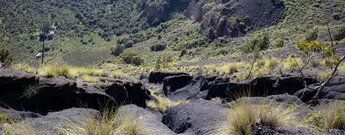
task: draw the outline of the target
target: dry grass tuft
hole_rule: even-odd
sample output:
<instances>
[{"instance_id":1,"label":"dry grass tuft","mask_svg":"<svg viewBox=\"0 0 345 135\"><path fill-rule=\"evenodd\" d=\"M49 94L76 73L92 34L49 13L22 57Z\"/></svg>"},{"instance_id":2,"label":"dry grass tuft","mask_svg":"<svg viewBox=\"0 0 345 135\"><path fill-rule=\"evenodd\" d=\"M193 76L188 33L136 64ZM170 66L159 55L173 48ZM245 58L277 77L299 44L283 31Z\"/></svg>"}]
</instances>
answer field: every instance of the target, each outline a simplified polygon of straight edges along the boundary
<instances>
[{"instance_id":1,"label":"dry grass tuft","mask_svg":"<svg viewBox=\"0 0 345 135\"><path fill-rule=\"evenodd\" d=\"M339 68L338 70L340 74L345 75L345 64L342 64Z\"/></svg>"},{"instance_id":2,"label":"dry grass tuft","mask_svg":"<svg viewBox=\"0 0 345 135\"><path fill-rule=\"evenodd\" d=\"M345 127L345 103L341 102L333 102L331 103L330 103L321 107L320 108L320 113L324 120L324 122L325 128L332 129L344 129Z\"/></svg>"},{"instance_id":3,"label":"dry grass tuft","mask_svg":"<svg viewBox=\"0 0 345 135\"><path fill-rule=\"evenodd\" d=\"M255 105L250 101L245 101L238 103L231 107L228 113L229 113L228 123L221 133L223 134L250 135L252 134L252 127L255 123L257 119L257 113Z\"/></svg>"},{"instance_id":4,"label":"dry grass tuft","mask_svg":"<svg viewBox=\"0 0 345 135\"><path fill-rule=\"evenodd\" d=\"M92 76L107 76L107 74L101 70L89 68L81 67L76 67L65 65L60 66L52 65L48 65L38 69L38 74L43 76L52 77L60 76L64 76L70 79L74 79L77 77L85 75Z\"/></svg>"},{"instance_id":5,"label":"dry grass tuft","mask_svg":"<svg viewBox=\"0 0 345 135\"><path fill-rule=\"evenodd\" d=\"M140 122L141 124L140 118L135 118L127 114L123 115L121 118L117 117L117 108L108 107L104 107L102 112L102 116L98 119L90 116L89 120L81 125L79 125L72 123L71 124L67 126L65 124L64 128L59 128L66 134L75 134L75 133L83 135L113 135L117 134L126 135L140 135L141 129L139 128Z\"/></svg>"},{"instance_id":6,"label":"dry grass tuft","mask_svg":"<svg viewBox=\"0 0 345 135\"><path fill-rule=\"evenodd\" d=\"M100 79L97 77L92 76L88 75L83 75L82 77L83 81L92 83L96 83L100 82Z\"/></svg>"},{"instance_id":7,"label":"dry grass tuft","mask_svg":"<svg viewBox=\"0 0 345 135\"><path fill-rule=\"evenodd\" d=\"M36 71L36 69L32 67L27 64L14 64L12 65L11 66L11 67L17 70L19 70L31 73L35 73Z\"/></svg>"},{"instance_id":8,"label":"dry grass tuft","mask_svg":"<svg viewBox=\"0 0 345 135\"><path fill-rule=\"evenodd\" d=\"M297 117L295 111L295 107L291 107L285 108L281 106L277 105L270 104L264 103L254 104L252 100L248 99L249 100L242 100L237 103L231 105L230 110L229 108L228 114L227 123L223 124L222 125L219 131L219 134L224 135L232 134L237 135L253 135L253 127L258 124L265 126L270 126L271 128L275 128L284 125L292 124L297 123Z\"/></svg>"},{"instance_id":9,"label":"dry grass tuft","mask_svg":"<svg viewBox=\"0 0 345 135\"><path fill-rule=\"evenodd\" d=\"M345 129L345 103L341 101L335 101L325 104L320 105L315 113L310 113L307 119L307 123L311 124L311 126L319 130L334 129Z\"/></svg>"},{"instance_id":10,"label":"dry grass tuft","mask_svg":"<svg viewBox=\"0 0 345 135\"><path fill-rule=\"evenodd\" d=\"M165 97L154 95L157 100L158 101L149 101L147 102L147 106L152 109L156 109L160 111L161 112L165 112L166 109L180 104L185 104L189 102L186 100L173 101L169 99L166 97Z\"/></svg>"},{"instance_id":11,"label":"dry grass tuft","mask_svg":"<svg viewBox=\"0 0 345 135\"><path fill-rule=\"evenodd\" d=\"M38 135L38 132L34 130L34 128L30 125L22 123L18 122L20 123L5 123L3 126L5 130L5 134L8 135Z\"/></svg>"},{"instance_id":12,"label":"dry grass tuft","mask_svg":"<svg viewBox=\"0 0 345 135\"><path fill-rule=\"evenodd\" d=\"M220 68L220 72L222 73L231 74L235 73L239 71L239 69L243 68L247 65L245 63L241 62L236 62L234 63L225 64Z\"/></svg>"},{"instance_id":13,"label":"dry grass tuft","mask_svg":"<svg viewBox=\"0 0 345 135\"><path fill-rule=\"evenodd\" d=\"M318 76L319 80L323 81L328 80L326 79L330 76L331 72L329 71L322 71L318 73Z\"/></svg>"},{"instance_id":14,"label":"dry grass tuft","mask_svg":"<svg viewBox=\"0 0 345 135\"><path fill-rule=\"evenodd\" d=\"M299 58L295 58L292 56L290 56L290 57L282 61L284 62L282 63L283 65L282 67L286 70L291 70L299 66L302 66L303 65L303 61Z\"/></svg>"}]
</instances>

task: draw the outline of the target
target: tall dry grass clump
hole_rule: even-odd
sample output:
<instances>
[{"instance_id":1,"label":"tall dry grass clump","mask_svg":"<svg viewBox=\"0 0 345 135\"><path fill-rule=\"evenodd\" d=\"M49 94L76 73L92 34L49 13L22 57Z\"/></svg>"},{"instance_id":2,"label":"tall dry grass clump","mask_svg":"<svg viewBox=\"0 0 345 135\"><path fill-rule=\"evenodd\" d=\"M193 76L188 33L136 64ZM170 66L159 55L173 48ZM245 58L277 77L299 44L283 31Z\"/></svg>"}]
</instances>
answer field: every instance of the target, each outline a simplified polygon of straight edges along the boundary
<instances>
[{"instance_id":1,"label":"tall dry grass clump","mask_svg":"<svg viewBox=\"0 0 345 135\"><path fill-rule=\"evenodd\" d=\"M250 99L244 99L246 100L241 100L236 103L230 105L230 107L228 111L228 115L226 123L222 123L219 132L220 135L250 135L254 134L254 127L258 124L264 126L268 126L272 128L276 128L283 125L287 125L294 124L298 123L298 119L295 110L295 106L288 107L284 107L280 105L271 103L254 103L254 101Z\"/></svg>"},{"instance_id":2,"label":"tall dry grass clump","mask_svg":"<svg viewBox=\"0 0 345 135\"><path fill-rule=\"evenodd\" d=\"M341 101L335 101L327 103L321 105L318 107L317 108L315 112L313 112L309 113L307 118L305 118L306 122L312 127L322 131L324 131L328 129L345 129L345 103Z\"/></svg>"},{"instance_id":3,"label":"tall dry grass clump","mask_svg":"<svg viewBox=\"0 0 345 135\"><path fill-rule=\"evenodd\" d=\"M161 112L166 112L164 111L168 108L182 104L185 104L189 102L187 100L183 100L173 101L166 97L165 97L154 95L156 99L156 101L148 101L147 104L148 108L152 109L156 109L160 111Z\"/></svg>"}]
</instances>

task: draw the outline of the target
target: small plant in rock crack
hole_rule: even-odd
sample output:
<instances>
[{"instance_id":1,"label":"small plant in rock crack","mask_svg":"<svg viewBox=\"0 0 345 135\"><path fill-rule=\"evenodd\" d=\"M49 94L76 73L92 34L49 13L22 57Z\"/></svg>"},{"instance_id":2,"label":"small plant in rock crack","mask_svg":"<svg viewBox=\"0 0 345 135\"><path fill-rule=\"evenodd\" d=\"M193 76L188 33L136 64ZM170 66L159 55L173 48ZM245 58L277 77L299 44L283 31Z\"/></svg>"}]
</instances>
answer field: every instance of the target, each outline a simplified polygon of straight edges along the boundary
<instances>
[{"instance_id":1,"label":"small plant in rock crack","mask_svg":"<svg viewBox=\"0 0 345 135\"><path fill-rule=\"evenodd\" d=\"M36 84L30 84L26 86L25 85L25 90L22 97L30 98L38 94L39 90L39 85L35 83Z\"/></svg>"}]
</instances>

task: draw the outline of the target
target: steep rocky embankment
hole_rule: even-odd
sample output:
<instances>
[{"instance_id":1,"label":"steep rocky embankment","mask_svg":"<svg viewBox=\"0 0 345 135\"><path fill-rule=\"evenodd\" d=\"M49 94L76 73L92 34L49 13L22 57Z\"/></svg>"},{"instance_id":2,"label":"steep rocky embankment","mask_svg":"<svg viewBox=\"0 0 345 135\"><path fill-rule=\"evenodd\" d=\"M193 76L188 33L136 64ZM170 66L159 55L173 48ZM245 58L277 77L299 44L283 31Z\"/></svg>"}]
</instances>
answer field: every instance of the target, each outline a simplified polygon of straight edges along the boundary
<instances>
[{"instance_id":1,"label":"steep rocky embankment","mask_svg":"<svg viewBox=\"0 0 345 135\"><path fill-rule=\"evenodd\" d=\"M132 80L114 79L109 78L106 83L99 83L95 84L83 82L77 82L69 80L63 77L59 77L49 78L41 76L36 76L32 74L21 71L19 71L9 68L0 68L0 92L1 94L0 99L2 104L1 106L6 108L9 107L16 110L24 111L30 111L45 114L52 111L57 111L74 107L86 107L98 109L101 105L131 104L135 104L141 107L146 107L146 99L148 99L150 94L148 90L144 89L140 82L133 82Z\"/></svg>"},{"instance_id":2,"label":"steep rocky embankment","mask_svg":"<svg viewBox=\"0 0 345 135\"><path fill-rule=\"evenodd\" d=\"M106 123L116 126L113 133L125 133L121 130L124 123L128 124L126 129L131 128L137 133L146 135L157 134L171 135L180 134L212 135L217 134L231 134L238 131L233 129L234 121L246 119L246 114L253 115L254 123L249 123L239 126L249 126L246 132L253 134L341 134L345 132L341 127L325 125L320 121L314 119L318 117L328 120L330 118L320 113L325 108L331 114L332 110L342 105L345 93L345 80L340 77L328 84L320 93L318 99L312 99L316 91L304 88L306 83L310 87L318 85L318 81L312 78L303 78L296 76L282 76L262 77L240 83L230 82L228 78L220 76L194 76L184 73L160 72L152 72L148 77L142 76L142 81L113 78L105 78L108 80L101 83L88 83L81 81L76 82L62 77L49 78L7 68L0 68L0 80L1 122L11 121L16 123L0 125L2 133L11 133L14 129L18 130L20 126L27 126L33 133L42 134L85 134L90 131L85 128L91 128L90 122L103 123L106 113L102 112L104 106L121 106L115 111L110 113L114 119L113 123ZM146 105L146 101L162 102L158 95L174 102L182 100L187 101L176 106L169 104L165 110L156 110ZM146 90L144 86L162 86L157 90ZM265 115L261 114L271 108L275 108ZM241 110L241 105L245 105L246 110ZM269 117L272 123L266 122ZM332 109L333 103L337 103Z\"/></svg>"}]
</instances>

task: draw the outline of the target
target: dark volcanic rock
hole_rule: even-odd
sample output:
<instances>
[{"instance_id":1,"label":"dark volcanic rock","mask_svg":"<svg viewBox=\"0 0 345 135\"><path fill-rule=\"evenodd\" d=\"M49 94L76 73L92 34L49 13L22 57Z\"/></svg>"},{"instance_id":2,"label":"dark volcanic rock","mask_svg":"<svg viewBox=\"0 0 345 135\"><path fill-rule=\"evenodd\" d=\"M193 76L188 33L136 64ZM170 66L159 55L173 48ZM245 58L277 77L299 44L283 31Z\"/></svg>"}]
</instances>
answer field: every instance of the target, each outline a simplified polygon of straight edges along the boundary
<instances>
[{"instance_id":1,"label":"dark volcanic rock","mask_svg":"<svg viewBox=\"0 0 345 135\"><path fill-rule=\"evenodd\" d=\"M267 96L271 95L289 93L287 94L292 94L301 89L304 88L304 81L299 77L261 77L255 79L251 81L240 83L215 83L208 86L209 87L209 91L207 96L206 99L211 99L216 97L225 98L236 98L236 96L241 96L238 94L250 94L246 96ZM310 78L306 78L305 81L309 84L317 83L318 82L314 79Z\"/></svg>"},{"instance_id":2,"label":"dark volcanic rock","mask_svg":"<svg viewBox=\"0 0 345 135\"><path fill-rule=\"evenodd\" d=\"M116 119L117 117L119 121L121 119L129 116L134 118L139 121L140 134L147 135L155 135L153 134L160 135L174 135L176 134L172 131L165 125L161 122L161 119L147 110L146 110L135 105L127 105L119 108L119 109L117 112Z\"/></svg>"},{"instance_id":3,"label":"dark volcanic rock","mask_svg":"<svg viewBox=\"0 0 345 135\"><path fill-rule=\"evenodd\" d=\"M190 83L190 82L193 78L192 76L186 75L181 75L177 76L171 76L164 78L163 85L163 90L167 96L168 92L173 92L180 88L184 87L185 86Z\"/></svg>"},{"instance_id":4,"label":"dark volcanic rock","mask_svg":"<svg viewBox=\"0 0 345 135\"><path fill-rule=\"evenodd\" d=\"M328 84L320 91L318 99L332 99L345 100L345 80L342 80L342 81L330 83ZM318 90L313 90L306 88L304 88L294 93L294 95L298 96L303 101L309 101L316 95L317 91ZM320 84L312 84L314 85L310 85L309 87L314 88Z\"/></svg>"},{"instance_id":5,"label":"dark volcanic rock","mask_svg":"<svg viewBox=\"0 0 345 135\"><path fill-rule=\"evenodd\" d=\"M163 87L164 92L167 97L173 100L188 99L192 99L205 98L207 94L207 92L208 82L206 78L202 76L198 76L198 77L193 78L187 85L181 88L176 90L174 89L168 89ZM175 82L174 84L176 84Z\"/></svg>"},{"instance_id":6,"label":"dark volcanic rock","mask_svg":"<svg viewBox=\"0 0 345 135\"><path fill-rule=\"evenodd\" d=\"M43 116L37 113L23 111L19 111L11 109L0 108L0 114L5 116L7 121L18 121L23 120L27 118L37 118ZM1 119L0 122L2 121Z\"/></svg>"},{"instance_id":7,"label":"dark volcanic rock","mask_svg":"<svg viewBox=\"0 0 345 135\"><path fill-rule=\"evenodd\" d=\"M142 12L142 16L147 18L148 23L152 26L155 26L161 23L162 22L166 21L172 17L173 13L183 11L188 8L189 4L192 0L166 0L163 2L157 2L154 4L151 3L146 0L142 0L139 7Z\"/></svg>"},{"instance_id":8,"label":"dark volcanic rock","mask_svg":"<svg viewBox=\"0 0 345 135\"><path fill-rule=\"evenodd\" d=\"M149 76L149 83L162 83L164 79L165 78L171 76L185 75L189 76L188 75L187 73L177 72L151 72Z\"/></svg>"},{"instance_id":9,"label":"dark volcanic rock","mask_svg":"<svg viewBox=\"0 0 345 135\"><path fill-rule=\"evenodd\" d=\"M71 108L73 109L69 109L58 112L50 113L47 115L43 117L39 118L29 118L17 124L27 125L25 126L31 126L29 127L22 127L25 128L31 128L39 134L66 134L66 133L66 126L75 130L68 130L70 133L68 134L81 134L79 128L88 128L84 126L89 123L91 119L96 119L96 120L100 119L101 115L99 111L91 109ZM65 131L61 130L65 128Z\"/></svg>"},{"instance_id":10,"label":"dark volcanic rock","mask_svg":"<svg viewBox=\"0 0 345 135\"><path fill-rule=\"evenodd\" d=\"M285 9L284 2L279 0L261 0L257 1L249 0L229 0L221 2L224 3L224 7L209 11L203 17L201 27L202 27L201 32L206 36L212 39L219 37L225 36L234 37L240 36L252 31L260 29L265 27L274 25L284 18L284 11Z\"/></svg>"},{"instance_id":11,"label":"dark volcanic rock","mask_svg":"<svg viewBox=\"0 0 345 135\"><path fill-rule=\"evenodd\" d=\"M146 107L146 100L150 95L149 91L143 88L141 83L137 82L118 79L107 83L93 84L89 84L81 82L76 83L75 81L68 80L63 77L45 78L47 77L36 77L27 73L7 68L0 68L0 77L1 81L0 86L0 100L3 104L2 105L8 106L16 110L25 110L45 114L51 111L57 111L73 107L78 107L87 105L91 108L99 109L100 105L129 104L135 104L142 107Z\"/></svg>"},{"instance_id":12,"label":"dark volcanic rock","mask_svg":"<svg viewBox=\"0 0 345 135\"><path fill-rule=\"evenodd\" d=\"M191 103L180 105L167 109L163 117L163 123L164 123L171 129L176 133L181 133L201 135L212 134L216 134L217 126L220 123L224 121L226 117L225 113L226 109L217 104L204 100L195 100L197 101L192 101Z\"/></svg>"},{"instance_id":13,"label":"dark volcanic rock","mask_svg":"<svg viewBox=\"0 0 345 135\"><path fill-rule=\"evenodd\" d=\"M35 77L34 75L21 71L17 71L10 68L0 68L0 92L9 91L7 90L15 89L19 89L30 83L37 83L38 81Z\"/></svg>"}]
</instances>

